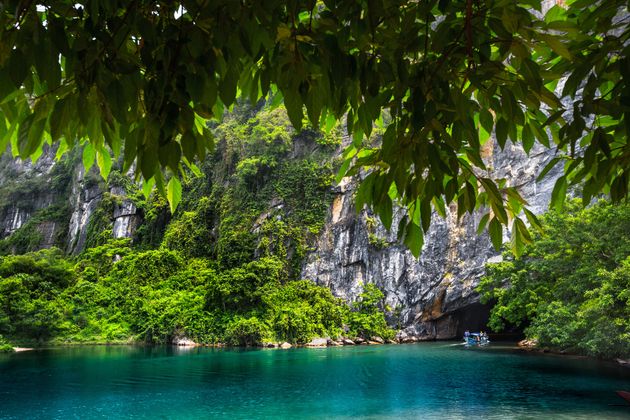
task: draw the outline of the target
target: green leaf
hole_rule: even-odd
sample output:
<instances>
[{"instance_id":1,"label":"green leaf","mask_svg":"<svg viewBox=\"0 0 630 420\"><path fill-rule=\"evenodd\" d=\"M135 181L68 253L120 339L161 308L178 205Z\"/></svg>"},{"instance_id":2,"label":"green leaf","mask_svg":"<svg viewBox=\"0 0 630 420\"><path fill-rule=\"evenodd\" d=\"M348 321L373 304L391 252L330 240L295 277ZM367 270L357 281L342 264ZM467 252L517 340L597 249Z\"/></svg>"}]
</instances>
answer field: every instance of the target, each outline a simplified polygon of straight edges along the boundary
<instances>
[{"instance_id":1,"label":"green leaf","mask_svg":"<svg viewBox=\"0 0 630 420\"><path fill-rule=\"evenodd\" d=\"M521 219L517 217L514 220L512 228L511 245L511 250L518 259L522 255L525 249L525 245L528 243L531 243L531 238L526 226Z\"/></svg>"},{"instance_id":2,"label":"green leaf","mask_svg":"<svg viewBox=\"0 0 630 420\"><path fill-rule=\"evenodd\" d=\"M508 123L505 119L501 117L497 121L495 130L496 134L497 141L502 149L504 148L507 140L508 132Z\"/></svg>"},{"instance_id":3,"label":"green leaf","mask_svg":"<svg viewBox=\"0 0 630 420\"><path fill-rule=\"evenodd\" d=\"M71 117L70 111L66 105L67 101L66 98L62 98L55 103L53 110L50 117L50 132L53 142L61 138L62 134L66 127Z\"/></svg>"},{"instance_id":4,"label":"green leaf","mask_svg":"<svg viewBox=\"0 0 630 420\"><path fill-rule=\"evenodd\" d=\"M527 58L521 60L521 68L520 66L521 73L524 77L526 82L532 86L536 89L540 89L542 86L542 80L540 76L539 68L538 64Z\"/></svg>"},{"instance_id":5,"label":"green leaf","mask_svg":"<svg viewBox=\"0 0 630 420\"><path fill-rule=\"evenodd\" d=\"M18 49L14 49L9 57L7 65L8 70L11 80L16 88L20 88L22 84L27 76L28 72L29 63L26 56Z\"/></svg>"},{"instance_id":6,"label":"green leaf","mask_svg":"<svg viewBox=\"0 0 630 420\"><path fill-rule=\"evenodd\" d=\"M123 168L123 173L129 170L135 159L137 154L137 150L138 136L140 135L140 131L137 127L125 138L125 142L123 151L124 155Z\"/></svg>"},{"instance_id":7,"label":"green leaf","mask_svg":"<svg viewBox=\"0 0 630 420\"><path fill-rule=\"evenodd\" d=\"M550 147L549 138L547 132L542 127L537 120L530 120L529 122L529 126L530 126L537 139L538 139L541 144L548 148Z\"/></svg>"},{"instance_id":8,"label":"green leaf","mask_svg":"<svg viewBox=\"0 0 630 420\"><path fill-rule=\"evenodd\" d=\"M535 214L526 208L523 209L523 210L528 221L533 228L542 233L543 231L542 225Z\"/></svg>"},{"instance_id":9,"label":"green leaf","mask_svg":"<svg viewBox=\"0 0 630 420\"><path fill-rule=\"evenodd\" d=\"M551 198L550 207L555 208L556 211L561 211L565 200L568 186L567 181L565 176L561 176L556 182L553 189Z\"/></svg>"},{"instance_id":10,"label":"green leaf","mask_svg":"<svg viewBox=\"0 0 630 420\"><path fill-rule=\"evenodd\" d=\"M568 49L566 45L564 45L558 37L552 35L546 34L540 34L541 39L543 39L552 50L557 54L568 60L572 60L573 59L572 55Z\"/></svg>"},{"instance_id":11,"label":"green leaf","mask_svg":"<svg viewBox=\"0 0 630 420\"><path fill-rule=\"evenodd\" d=\"M503 202L502 196L497 187L495 183L491 179L487 178L480 178L480 181L485 191L488 193L489 199L497 204L502 204Z\"/></svg>"},{"instance_id":12,"label":"green leaf","mask_svg":"<svg viewBox=\"0 0 630 420\"><path fill-rule=\"evenodd\" d=\"M148 200L151 193L155 184L155 182L154 178L149 178L151 179L145 180L143 182L143 193L146 200Z\"/></svg>"},{"instance_id":13,"label":"green leaf","mask_svg":"<svg viewBox=\"0 0 630 420\"><path fill-rule=\"evenodd\" d=\"M479 235L483 232L487 225L489 220L490 215L489 213L485 213L480 220L477 230L477 235Z\"/></svg>"},{"instance_id":14,"label":"green leaf","mask_svg":"<svg viewBox=\"0 0 630 420\"><path fill-rule=\"evenodd\" d=\"M31 157L36 158L33 156L37 150L41 148L42 142L42 138L44 131L46 120L37 118L36 114L30 114L21 124L18 133L18 141L20 157L24 159Z\"/></svg>"},{"instance_id":15,"label":"green leaf","mask_svg":"<svg viewBox=\"0 0 630 420\"><path fill-rule=\"evenodd\" d=\"M338 184L345 177L349 167L352 161L352 158L349 158L345 160L344 161L340 167L335 178L335 182Z\"/></svg>"},{"instance_id":16,"label":"green leaf","mask_svg":"<svg viewBox=\"0 0 630 420\"><path fill-rule=\"evenodd\" d=\"M180 140L182 150L185 157L190 161L194 161L196 152L197 152L196 139L194 135L190 131L186 131L182 136Z\"/></svg>"},{"instance_id":17,"label":"green leaf","mask_svg":"<svg viewBox=\"0 0 630 420\"><path fill-rule=\"evenodd\" d=\"M96 156L96 152L94 148L91 143L87 142L83 148L82 157L82 161L85 173L86 174L88 173L94 162Z\"/></svg>"},{"instance_id":18,"label":"green leaf","mask_svg":"<svg viewBox=\"0 0 630 420\"><path fill-rule=\"evenodd\" d=\"M539 182L549 173L549 171L555 167L557 163L561 161L561 157L555 157L549 161L538 176L536 180Z\"/></svg>"},{"instance_id":19,"label":"green leaf","mask_svg":"<svg viewBox=\"0 0 630 420\"><path fill-rule=\"evenodd\" d=\"M379 217L385 228L389 230L391 227L393 215L392 202L388 195L384 195L381 200L376 207L378 211Z\"/></svg>"},{"instance_id":20,"label":"green leaf","mask_svg":"<svg viewBox=\"0 0 630 420\"><path fill-rule=\"evenodd\" d=\"M98 167L99 167L100 173L103 179L107 180L112 166L112 162L111 157L107 149L103 148L96 153L96 159Z\"/></svg>"},{"instance_id":21,"label":"green leaf","mask_svg":"<svg viewBox=\"0 0 630 420\"><path fill-rule=\"evenodd\" d=\"M7 146L11 140L11 139L15 137L16 132L18 125L19 125L17 120L14 120L11 124L7 131L0 138L0 153L1 153L6 150Z\"/></svg>"},{"instance_id":22,"label":"green leaf","mask_svg":"<svg viewBox=\"0 0 630 420\"><path fill-rule=\"evenodd\" d=\"M404 243L415 257L419 257L424 241L422 230L419 226L412 222L409 222L405 228L405 232Z\"/></svg>"},{"instance_id":23,"label":"green leaf","mask_svg":"<svg viewBox=\"0 0 630 420\"><path fill-rule=\"evenodd\" d=\"M522 239L525 244L528 244L532 242L532 239L528 229L524 222L518 217L517 216L514 220L514 224L519 232L520 235Z\"/></svg>"},{"instance_id":24,"label":"green leaf","mask_svg":"<svg viewBox=\"0 0 630 420\"><path fill-rule=\"evenodd\" d=\"M420 212L423 232L427 232L429 230L431 219L432 212L431 209L431 203L427 197L421 201Z\"/></svg>"},{"instance_id":25,"label":"green leaf","mask_svg":"<svg viewBox=\"0 0 630 420\"><path fill-rule=\"evenodd\" d=\"M489 228L488 228L491 240L495 250L499 251L502 245L503 241L503 230L502 225L496 217L493 217L489 223Z\"/></svg>"},{"instance_id":26,"label":"green leaf","mask_svg":"<svg viewBox=\"0 0 630 420\"><path fill-rule=\"evenodd\" d=\"M181 158L181 150L179 144L176 142L172 141L163 145L158 149L158 153L160 162L163 166L168 166L175 174L178 170L179 165Z\"/></svg>"},{"instance_id":27,"label":"green leaf","mask_svg":"<svg viewBox=\"0 0 630 420\"><path fill-rule=\"evenodd\" d=\"M480 112L479 117L479 121L484 130L488 133L491 133L494 126L494 121L492 115L487 109L483 108Z\"/></svg>"},{"instance_id":28,"label":"green leaf","mask_svg":"<svg viewBox=\"0 0 630 420\"><path fill-rule=\"evenodd\" d=\"M169 203L170 209L172 214L174 214L179 203L180 203L182 195L182 186L177 176L172 176L169 181L167 187L167 199Z\"/></svg>"},{"instance_id":29,"label":"green leaf","mask_svg":"<svg viewBox=\"0 0 630 420\"><path fill-rule=\"evenodd\" d=\"M522 143L524 150L528 155L533 146L535 141L530 125L526 123L523 127L522 132Z\"/></svg>"},{"instance_id":30,"label":"green leaf","mask_svg":"<svg viewBox=\"0 0 630 420\"><path fill-rule=\"evenodd\" d=\"M303 106L302 101L299 94L295 93L297 92L288 91L283 92L284 96L284 103L290 120L295 129L299 131L302 127L303 113Z\"/></svg>"},{"instance_id":31,"label":"green leaf","mask_svg":"<svg viewBox=\"0 0 630 420\"><path fill-rule=\"evenodd\" d=\"M223 79L219 85L219 95L223 104L229 107L234 101L236 96L237 85L239 77L238 71L231 66Z\"/></svg>"}]
</instances>

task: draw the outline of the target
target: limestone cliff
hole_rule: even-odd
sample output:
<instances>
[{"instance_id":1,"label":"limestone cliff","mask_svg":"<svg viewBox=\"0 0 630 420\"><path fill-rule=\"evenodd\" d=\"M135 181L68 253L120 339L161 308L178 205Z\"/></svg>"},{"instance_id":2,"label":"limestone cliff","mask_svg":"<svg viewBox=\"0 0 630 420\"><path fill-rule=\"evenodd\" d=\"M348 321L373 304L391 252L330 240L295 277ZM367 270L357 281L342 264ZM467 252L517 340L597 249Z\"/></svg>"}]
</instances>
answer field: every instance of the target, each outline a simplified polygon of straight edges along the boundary
<instances>
[{"instance_id":1,"label":"limestone cliff","mask_svg":"<svg viewBox=\"0 0 630 420\"><path fill-rule=\"evenodd\" d=\"M493 248L487 234L477 235L476 230L482 214L467 215L458 221L456 207L448 208L446 220L433 214L431 227L426 236L421 256L417 259L399 242L395 231L387 232L370 210L363 209L357 213L353 202L358 180L345 178L335 190L336 195L329 211L328 221L313 250L306 258L302 276L330 288L336 295L352 302L360 292L363 283L374 283L385 292L387 305L390 309L390 323L404 328L401 335L423 339L444 339L456 337L466 329L484 328L488 310L480 304L475 288L484 272L485 263L502 258ZM562 168L557 168L540 182L535 179L554 154L553 150L536 147L527 156L520 147L509 144L501 152L495 144L489 143L483 153L494 178L506 178L508 185L517 186L534 213L542 213L547 209L553 185ZM396 226L402 214L397 210L392 226Z\"/></svg>"},{"instance_id":2,"label":"limestone cliff","mask_svg":"<svg viewBox=\"0 0 630 420\"><path fill-rule=\"evenodd\" d=\"M78 157L78 150L70 152L60 160L55 160L55 150L46 146L41 157L35 162L12 157L10 150L0 156L0 239L7 248L6 251L19 253L56 246L71 254L76 254L85 248L88 229L92 216L99 205L105 192L121 198L109 216L114 238L131 237L141 220L141 216L131 201L125 198L125 191L119 187L107 185L94 168L86 174Z\"/></svg>"}]
</instances>

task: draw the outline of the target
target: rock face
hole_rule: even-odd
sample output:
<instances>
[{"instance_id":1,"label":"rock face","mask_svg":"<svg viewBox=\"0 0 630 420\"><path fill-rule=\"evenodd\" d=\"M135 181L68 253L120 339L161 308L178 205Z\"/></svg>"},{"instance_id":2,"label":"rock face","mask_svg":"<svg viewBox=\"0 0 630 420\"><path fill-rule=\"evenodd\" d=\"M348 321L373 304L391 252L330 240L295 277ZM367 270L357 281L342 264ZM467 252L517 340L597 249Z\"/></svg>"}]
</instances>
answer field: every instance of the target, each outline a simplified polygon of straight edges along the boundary
<instances>
[{"instance_id":1,"label":"rock face","mask_svg":"<svg viewBox=\"0 0 630 420\"><path fill-rule=\"evenodd\" d=\"M328 345L328 340L330 339L324 338L314 338L308 343L304 345L307 347L327 347Z\"/></svg>"},{"instance_id":2,"label":"rock face","mask_svg":"<svg viewBox=\"0 0 630 420\"><path fill-rule=\"evenodd\" d=\"M180 346L191 347L199 345L191 339L181 336L183 337L177 337L173 338L172 343L172 344L176 346Z\"/></svg>"},{"instance_id":3,"label":"rock face","mask_svg":"<svg viewBox=\"0 0 630 420\"><path fill-rule=\"evenodd\" d=\"M32 220L36 220L35 230L39 235L38 243L32 249L48 248L55 246L63 248L70 254L77 254L85 248L90 222L102 199L104 191L121 198L120 203L115 205L111 216L112 224L112 237L117 238L132 237L135 231L142 221L142 216L131 200L127 199L124 189L117 187L107 187L94 168L86 174L81 163L72 152L60 161L55 161L55 149L45 148L41 157L34 164L29 160L12 159L10 149L0 156L0 190L3 194L0 198L0 239L7 238ZM58 213L52 218L44 212L56 208Z\"/></svg>"},{"instance_id":4,"label":"rock face","mask_svg":"<svg viewBox=\"0 0 630 420\"><path fill-rule=\"evenodd\" d=\"M51 182L50 177L51 171L54 164L54 152L47 148L39 160L34 164L29 160L24 161L18 158L12 158L10 149L0 156L0 185L6 187L7 191L2 191L4 196L2 201L7 200L0 210L0 239L9 236L27 223L34 213L51 205L54 200L54 193L49 189L38 188L35 184L41 184L45 185ZM30 179L31 183L24 188L21 187Z\"/></svg>"},{"instance_id":5,"label":"rock face","mask_svg":"<svg viewBox=\"0 0 630 420\"><path fill-rule=\"evenodd\" d=\"M307 257L302 272L302 277L330 288L335 295L349 301L355 301L365 283L374 283L385 292L385 304L392 308L388 321L391 325L403 327L406 342L422 339L447 339L460 336L465 329L475 330L485 327L489 310L479 303L479 297L475 290L484 272L485 262L500 260L500 255L493 250L488 234L476 235L476 229L483 213L467 215L458 221L456 206L447 209L447 217L443 219L434 214L430 230L426 234L422 254L417 259L399 242L395 231L388 232L371 212L364 209L357 215L354 205L354 194L358 183L356 179L344 179L335 189L336 196L329 210L328 221L313 250ZM527 156L520 147L508 144L502 152L491 140L484 148L483 156L491 171L491 177L506 179L508 185L517 186L533 212L542 213L547 209L554 182L562 170L559 166L540 182L536 181L537 176L555 153L538 145ZM400 210L395 212L393 226L397 226L402 214Z\"/></svg>"},{"instance_id":6,"label":"rock face","mask_svg":"<svg viewBox=\"0 0 630 420\"><path fill-rule=\"evenodd\" d=\"M82 165L78 165L75 170L70 198L70 203L72 211L69 226L66 249L69 253L76 254L82 251L85 247L89 223L93 214L97 208L102 196L103 192L98 183L90 182L90 178L86 177L84 169Z\"/></svg>"},{"instance_id":7,"label":"rock face","mask_svg":"<svg viewBox=\"0 0 630 420\"><path fill-rule=\"evenodd\" d=\"M114 187L109 191L113 194L122 197L121 203L115 206L113 216L114 221L113 224L112 233L114 238L130 238L142 222L142 218L137 208L133 202L127 198L125 190L119 187Z\"/></svg>"}]
</instances>

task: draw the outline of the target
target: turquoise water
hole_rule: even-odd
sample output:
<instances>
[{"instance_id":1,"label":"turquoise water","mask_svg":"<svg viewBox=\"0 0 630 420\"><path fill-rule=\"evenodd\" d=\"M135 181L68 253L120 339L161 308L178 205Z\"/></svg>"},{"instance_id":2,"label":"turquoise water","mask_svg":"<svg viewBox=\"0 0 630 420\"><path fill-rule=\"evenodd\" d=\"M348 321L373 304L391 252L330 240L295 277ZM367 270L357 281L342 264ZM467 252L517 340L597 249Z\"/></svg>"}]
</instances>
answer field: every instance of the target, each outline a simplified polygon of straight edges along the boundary
<instances>
[{"instance_id":1,"label":"turquoise water","mask_svg":"<svg viewBox=\"0 0 630 420\"><path fill-rule=\"evenodd\" d=\"M374 418L462 418L472 415L487 418L630 418L630 408L613 391L620 389L630 390L630 370L610 364L575 358L544 355L523 354L493 345L483 349L468 349L447 343L423 343L407 345L370 346L318 349L265 350L229 350L202 348L187 349L134 347L128 346L60 348L0 356L0 418L212 418L216 417L245 418L363 417Z\"/></svg>"}]
</instances>

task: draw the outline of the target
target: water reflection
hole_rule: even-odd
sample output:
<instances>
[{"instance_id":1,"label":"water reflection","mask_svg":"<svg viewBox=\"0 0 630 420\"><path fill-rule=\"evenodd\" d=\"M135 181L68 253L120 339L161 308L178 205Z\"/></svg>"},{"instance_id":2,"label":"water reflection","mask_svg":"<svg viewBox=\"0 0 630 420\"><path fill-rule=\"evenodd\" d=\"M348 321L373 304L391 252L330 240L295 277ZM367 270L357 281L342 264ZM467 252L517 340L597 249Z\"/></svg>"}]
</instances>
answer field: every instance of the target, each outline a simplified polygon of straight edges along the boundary
<instances>
[{"instance_id":1,"label":"water reflection","mask_svg":"<svg viewBox=\"0 0 630 420\"><path fill-rule=\"evenodd\" d=\"M617 418L630 415L630 409L619 406L624 402L613 393L617 389L630 388L630 370L591 360L523 354L495 347L480 351L472 351L442 343L424 343L413 345L315 349L261 350L117 346L64 348L22 353L0 358L0 418L130 417L153 417L157 415L173 418L227 416L235 418L268 417L294 417L459 418L473 414L499 418L523 416L545 418L560 416L575 418Z\"/></svg>"}]
</instances>

